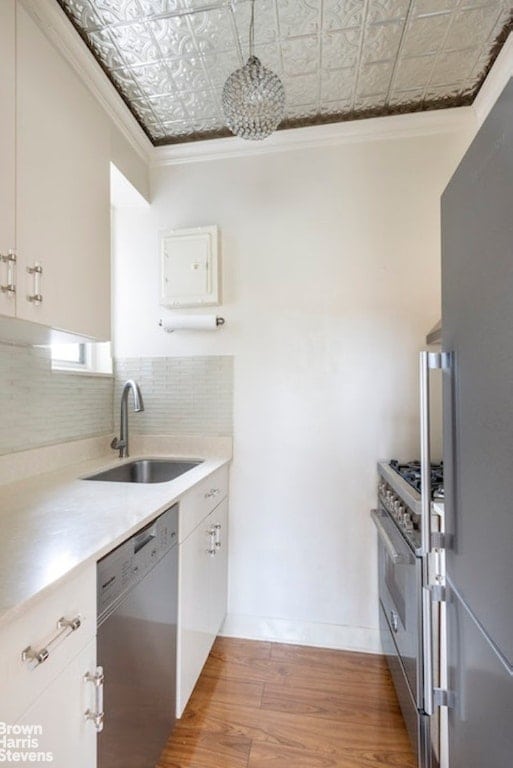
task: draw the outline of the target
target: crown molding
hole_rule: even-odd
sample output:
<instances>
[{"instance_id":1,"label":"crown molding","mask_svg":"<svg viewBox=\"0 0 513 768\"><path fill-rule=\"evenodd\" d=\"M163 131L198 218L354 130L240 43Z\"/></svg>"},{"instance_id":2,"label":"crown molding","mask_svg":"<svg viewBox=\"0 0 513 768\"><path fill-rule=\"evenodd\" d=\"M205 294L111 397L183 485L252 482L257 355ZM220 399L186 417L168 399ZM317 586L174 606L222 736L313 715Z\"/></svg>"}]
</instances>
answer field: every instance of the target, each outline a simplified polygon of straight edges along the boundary
<instances>
[{"instance_id":1,"label":"crown molding","mask_svg":"<svg viewBox=\"0 0 513 768\"><path fill-rule=\"evenodd\" d=\"M477 95L472 106L475 112L478 127L483 123L488 114L500 95L506 84L513 75L513 34L510 34L502 48L487 77Z\"/></svg>"},{"instance_id":2,"label":"crown molding","mask_svg":"<svg viewBox=\"0 0 513 768\"><path fill-rule=\"evenodd\" d=\"M152 155L153 146L108 78L78 34L64 12L55 0L21 0L23 5L57 49L75 70L79 76L95 97L134 150L144 162L149 163Z\"/></svg>"},{"instance_id":3,"label":"crown molding","mask_svg":"<svg viewBox=\"0 0 513 768\"><path fill-rule=\"evenodd\" d=\"M152 167L270 154L279 152L345 144L422 136L475 129L475 115L472 107L461 107L435 111L412 113L327 124L278 131L262 141L246 141L237 137L233 137L156 147L152 153L151 163Z\"/></svg>"}]
</instances>

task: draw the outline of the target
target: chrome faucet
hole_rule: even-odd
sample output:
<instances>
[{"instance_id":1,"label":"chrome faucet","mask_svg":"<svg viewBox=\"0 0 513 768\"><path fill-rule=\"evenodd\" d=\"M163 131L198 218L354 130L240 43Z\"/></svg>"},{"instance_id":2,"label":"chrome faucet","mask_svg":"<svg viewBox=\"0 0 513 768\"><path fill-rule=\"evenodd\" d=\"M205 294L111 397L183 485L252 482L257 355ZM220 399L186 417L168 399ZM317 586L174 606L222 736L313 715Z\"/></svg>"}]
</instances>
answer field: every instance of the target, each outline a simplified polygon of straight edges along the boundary
<instances>
[{"instance_id":1,"label":"chrome faucet","mask_svg":"<svg viewBox=\"0 0 513 768\"><path fill-rule=\"evenodd\" d=\"M134 412L139 412L144 411L144 405L141 391L138 384L133 380L127 380L123 387L121 396L120 417L120 434L119 439L115 436L111 443L112 450L119 450L119 457L124 458L129 456L129 436L128 413L128 396L130 389L133 393L134 407Z\"/></svg>"}]
</instances>

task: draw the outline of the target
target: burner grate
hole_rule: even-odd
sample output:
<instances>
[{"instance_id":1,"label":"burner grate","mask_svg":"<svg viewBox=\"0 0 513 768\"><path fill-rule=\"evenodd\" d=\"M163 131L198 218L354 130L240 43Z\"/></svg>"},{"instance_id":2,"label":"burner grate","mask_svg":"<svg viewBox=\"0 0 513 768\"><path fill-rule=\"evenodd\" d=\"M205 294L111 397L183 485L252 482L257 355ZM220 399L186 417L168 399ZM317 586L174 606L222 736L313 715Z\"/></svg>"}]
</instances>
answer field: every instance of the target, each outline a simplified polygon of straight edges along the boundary
<instances>
[{"instance_id":1,"label":"burner grate","mask_svg":"<svg viewBox=\"0 0 513 768\"><path fill-rule=\"evenodd\" d=\"M413 461L402 463L397 460L391 460L390 465L410 486L420 494L421 492L421 467L419 461ZM431 492L432 498L442 499L444 494L443 487L443 462L431 464Z\"/></svg>"}]
</instances>

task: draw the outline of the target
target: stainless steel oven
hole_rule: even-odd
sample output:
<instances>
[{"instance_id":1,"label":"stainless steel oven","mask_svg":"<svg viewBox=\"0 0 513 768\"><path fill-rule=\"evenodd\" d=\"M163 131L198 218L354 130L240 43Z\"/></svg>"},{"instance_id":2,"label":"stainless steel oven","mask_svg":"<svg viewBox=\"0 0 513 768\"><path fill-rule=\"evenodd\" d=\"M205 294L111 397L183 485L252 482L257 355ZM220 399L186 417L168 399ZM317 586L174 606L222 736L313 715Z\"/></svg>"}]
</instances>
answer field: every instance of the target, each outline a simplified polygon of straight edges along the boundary
<instances>
[{"instance_id":1,"label":"stainless steel oven","mask_svg":"<svg viewBox=\"0 0 513 768\"><path fill-rule=\"evenodd\" d=\"M398 463L400 462L379 462L378 509L371 512L378 534L378 561L381 640L419 768L444 768L440 755L440 708L433 706L432 696L440 684L440 620L443 608L436 602L437 590L432 588L429 565L431 555L424 543L426 530L420 483L420 462ZM434 542L442 530L441 505L430 502L428 506L430 537ZM431 465L429 486L436 495L437 503L442 499L443 465Z\"/></svg>"},{"instance_id":2,"label":"stainless steel oven","mask_svg":"<svg viewBox=\"0 0 513 768\"><path fill-rule=\"evenodd\" d=\"M430 718L423 713L423 666L422 662L423 640L422 613L419 598L422 588L422 559L416 556L386 511L381 508L371 513L378 532L378 562L381 641L393 679L400 706L418 763L423 768L433 765L430 754Z\"/></svg>"}]
</instances>

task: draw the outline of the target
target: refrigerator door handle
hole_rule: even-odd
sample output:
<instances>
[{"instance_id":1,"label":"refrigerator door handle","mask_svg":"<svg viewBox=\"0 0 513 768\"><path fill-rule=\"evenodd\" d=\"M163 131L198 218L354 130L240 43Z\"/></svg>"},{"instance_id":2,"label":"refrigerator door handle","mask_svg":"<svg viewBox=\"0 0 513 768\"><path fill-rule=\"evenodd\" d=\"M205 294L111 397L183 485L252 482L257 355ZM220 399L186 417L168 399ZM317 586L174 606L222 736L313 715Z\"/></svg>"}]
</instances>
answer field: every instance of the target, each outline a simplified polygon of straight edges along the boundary
<instances>
[{"instance_id":1,"label":"refrigerator door handle","mask_svg":"<svg viewBox=\"0 0 513 768\"><path fill-rule=\"evenodd\" d=\"M430 470L431 458L430 433L430 369L441 367L441 355L437 353L430 353L423 350L420 354L419 378L420 384L420 449L421 471L421 539L422 554L426 555L431 549L431 474Z\"/></svg>"},{"instance_id":2,"label":"refrigerator door handle","mask_svg":"<svg viewBox=\"0 0 513 768\"><path fill-rule=\"evenodd\" d=\"M422 574L422 627L423 649L422 657L423 665L423 689L424 709L427 715L432 715L434 710L434 691L435 687L433 663L433 629L432 602L429 561L432 545L431 496L431 456L430 433L430 370L443 368L444 362L444 356L440 353L422 351L419 358L420 400L420 426L421 486L421 546L423 563Z\"/></svg>"}]
</instances>

